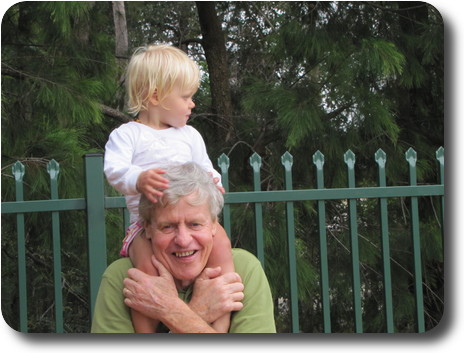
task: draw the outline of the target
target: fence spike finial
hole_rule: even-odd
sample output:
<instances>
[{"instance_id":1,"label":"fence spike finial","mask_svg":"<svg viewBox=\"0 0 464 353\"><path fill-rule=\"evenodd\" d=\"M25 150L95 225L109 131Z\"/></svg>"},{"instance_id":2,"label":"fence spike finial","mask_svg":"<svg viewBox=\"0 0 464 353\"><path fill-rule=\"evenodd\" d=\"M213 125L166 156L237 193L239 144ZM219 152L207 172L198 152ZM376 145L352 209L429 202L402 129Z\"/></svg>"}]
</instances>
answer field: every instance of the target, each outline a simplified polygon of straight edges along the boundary
<instances>
[{"instance_id":1,"label":"fence spike finial","mask_svg":"<svg viewBox=\"0 0 464 353\"><path fill-rule=\"evenodd\" d=\"M375 159L380 168L384 168L385 166L387 157L385 152L381 149L378 149L376 153L375 154Z\"/></svg>"},{"instance_id":2,"label":"fence spike finial","mask_svg":"<svg viewBox=\"0 0 464 353\"><path fill-rule=\"evenodd\" d=\"M281 157L281 162L283 166L284 166L286 170L290 170L293 164L293 157L287 150Z\"/></svg>"},{"instance_id":3,"label":"fence spike finial","mask_svg":"<svg viewBox=\"0 0 464 353\"><path fill-rule=\"evenodd\" d=\"M262 163L262 159L260 155L255 152L249 159L250 164L254 170L259 170L261 167Z\"/></svg>"},{"instance_id":4,"label":"fence spike finial","mask_svg":"<svg viewBox=\"0 0 464 353\"><path fill-rule=\"evenodd\" d=\"M347 165L349 169L354 169L355 159L355 155L349 148L344 155L344 160Z\"/></svg>"},{"instance_id":5,"label":"fence spike finial","mask_svg":"<svg viewBox=\"0 0 464 353\"><path fill-rule=\"evenodd\" d=\"M323 166L325 161L325 158L323 154L318 150L313 154L313 163L319 171L320 170L324 167Z\"/></svg>"},{"instance_id":6,"label":"fence spike finial","mask_svg":"<svg viewBox=\"0 0 464 353\"><path fill-rule=\"evenodd\" d=\"M417 159L417 154L415 150L411 147L406 151L405 155L406 159L410 165L411 167L415 167Z\"/></svg>"},{"instance_id":7,"label":"fence spike finial","mask_svg":"<svg viewBox=\"0 0 464 353\"><path fill-rule=\"evenodd\" d=\"M441 147L436 151L436 158L440 164L440 165L444 165L444 149L445 148Z\"/></svg>"},{"instance_id":8,"label":"fence spike finial","mask_svg":"<svg viewBox=\"0 0 464 353\"><path fill-rule=\"evenodd\" d=\"M25 174L25 166L19 161L18 161L13 165L12 170L12 172L14 176L16 181L20 182L22 181Z\"/></svg>"},{"instance_id":9,"label":"fence spike finial","mask_svg":"<svg viewBox=\"0 0 464 353\"><path fill-rule=\"evenodd\" d=\"M60 171L60 167L58 162L55 161L57 160L52 159L47 165L47 172L49 173L50 177L50 179L55 180L57 179Z\"/></svg>"},{"instance_id":10,"label":"fence spike finial","mask_svg":"<svg viewBox=\"0 0 464 353\"><path fill-rule=\"evenodd\" d=\"M218 159L218 165L223 173L227 171L230 165L230 161L228 156L227 155L223 153L223 155L222 153Z\"/></svg>"}]
</instances>

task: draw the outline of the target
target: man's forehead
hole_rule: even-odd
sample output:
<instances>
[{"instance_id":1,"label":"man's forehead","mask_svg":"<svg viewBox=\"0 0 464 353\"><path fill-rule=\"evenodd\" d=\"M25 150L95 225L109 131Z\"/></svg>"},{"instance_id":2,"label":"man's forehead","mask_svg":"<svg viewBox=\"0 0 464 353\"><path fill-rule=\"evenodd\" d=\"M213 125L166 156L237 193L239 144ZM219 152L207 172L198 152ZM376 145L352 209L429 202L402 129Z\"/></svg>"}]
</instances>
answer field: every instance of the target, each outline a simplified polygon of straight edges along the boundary
<instances>
[{"instance_id":1,"label":"man's forehead","mask_svg":"<svg viewBox=\"0 0 464 353\"><path fill-rule=\"evenodd\" d=\"M153 213L154 222L169 221L191 220L198 219L203 219L210 218L209 209L206 204L202 205L191 205L187 203L180 205L178 203L174 205L169 205L165 207L160 206L154 208Z\"/></svg>"}]
</instances>

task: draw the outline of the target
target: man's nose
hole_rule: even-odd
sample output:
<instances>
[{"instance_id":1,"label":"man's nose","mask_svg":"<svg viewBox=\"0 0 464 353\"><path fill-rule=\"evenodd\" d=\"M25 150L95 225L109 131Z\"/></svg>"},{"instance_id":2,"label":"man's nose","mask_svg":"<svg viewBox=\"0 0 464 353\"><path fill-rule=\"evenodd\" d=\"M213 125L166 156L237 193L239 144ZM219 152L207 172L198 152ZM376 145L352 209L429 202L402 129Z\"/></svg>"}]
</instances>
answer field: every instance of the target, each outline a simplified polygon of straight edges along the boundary
<instances>
[{"instance_id":1,"label":"man's nose","mask_svg":"<svg viewBox=\"0 0 464 353\"><path fill-rule=\"evenodd\" d=\"M174 240L176 245L180 246L181 247L187 247L191 241L191 237L190 232L187 226L185 225L179 225L177 229L176 235Z\"/></svg>"}]
</instances>

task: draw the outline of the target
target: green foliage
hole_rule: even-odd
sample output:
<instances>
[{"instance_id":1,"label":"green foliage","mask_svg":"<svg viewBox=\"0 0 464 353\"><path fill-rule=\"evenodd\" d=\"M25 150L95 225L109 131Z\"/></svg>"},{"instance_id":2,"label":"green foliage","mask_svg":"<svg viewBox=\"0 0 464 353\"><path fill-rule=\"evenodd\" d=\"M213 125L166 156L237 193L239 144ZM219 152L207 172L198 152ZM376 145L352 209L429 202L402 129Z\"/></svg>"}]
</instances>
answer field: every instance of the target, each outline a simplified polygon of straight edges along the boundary
<instances>
[{"instance_id":1,"label":"green foliage","mask_svg":"<svg viewBox=\"0 0 464 353\"><path fill-rule=\"evenodd\" d=\"M194 2L126 2L130 49L152 42L167 41L186 49L199 63L203 72L202 86L196 96L196 110L191 123L203 134L213 164L223 152L231 159L230 191L251 190L253 181L248 159L255 151L262 157L261 190L282 190L284 183L280 156L289 149L294 158L293 189L315 188L315 170L310 156L319 149L325 156L324 181L326 188L345 187L347 178L343 155L350 148L356 155L356 185L375 187L378 173L373 154L381 147L388 157L386 168L388 185L408 185L408 169L403 153L411 146L418 152L417 173L419 183L435 183L437 179L435 151L444 144L443 93L444 87L443 22L439 13L426 2L411 6L398 2L217 2L216 7L227 41L230 77L223 77L231 83L234 128L229 141L217 140L225 126L212 112L208 70L201 41L201 32ZM2 20L2 201L14 200L14 185L10 167L19 159L26 166L25 199L49 199L49 176L44 172L48 162L54 158L60 165L59 198L83 197L82 155L91 152L102 152L110 131L121 123L101 114L101 103L123 111L122 98L125 94L118 62L114 55L114 30L110 2L23 2L13 5ZM320 263L317 206L314 202L295 203L295 218L300 324L302 332L323 332L319 269ZM327 226L332 332L353 332L348 206L345 202L327 202ZM63 212L61 220L66 332L84 332L88 330L87 314L86 237L84 215L79 212ZM359 232L364 328L368 332L385 331L379 214L377 201L358 201ZM409 214L409 205L403 200L388 200L395 330L399 332L413 332L415 328ZM50 215L27 215L26 225L28 270L33 278L32 301L29 324L31 331L53 331L51 262ZM279 332L290 332L288 257L284 204L264 204L265 270L269 277L276 304L276 316ZM443 312L443 242L437 200L423 199L420 203L426 325L428 330L438 323ZM16 251L14 216L2 216L2 311L7 322L17 328ZM252 205L232 206L233 245L256 251L254 212ZM109 261L117 258L123 220L120 211L107 211ZM107 185L107 195L117 194Z\"/></svg>"},{"instance_id":2,"label":"green foliage","mask_svg":"<svg viewBox=\"0 0 464 353\"><path fill-rule=\"evenodd\" d=\"M47 163L53 159L60 164L58 191L60 198L84 197L83 172L83 156L87 153L101 151L108 135L107 123L103 122L100 105L110 101L116 89L116 68L112 47L112 37L91 30L90 15L102 10L101 6L86 2L32 2L13 5L3 17L2 28L2 201L14 200L14 186L11 175L11 167L18 159L25 165L24 196L26 200L50 199L49 176L46 172ZM31 214L26 217L26 252L30 295L29 328L32 333L54 331L53 300L52 266L50 214ZM86 246L86 231L84 215L78 212L63 212L60 217L62 244L64 314L70 324L64 328L69 332L84 332L88 330L88 300ZM10 259L2 262L2 290L9 294L2 298L2 311L12 327L18 327L16 310L18 295L8 284L16 284L16 269L14 265L16 257L15 223L13 217L2 217L2 260Z\"/></svg>"}]
</instances>

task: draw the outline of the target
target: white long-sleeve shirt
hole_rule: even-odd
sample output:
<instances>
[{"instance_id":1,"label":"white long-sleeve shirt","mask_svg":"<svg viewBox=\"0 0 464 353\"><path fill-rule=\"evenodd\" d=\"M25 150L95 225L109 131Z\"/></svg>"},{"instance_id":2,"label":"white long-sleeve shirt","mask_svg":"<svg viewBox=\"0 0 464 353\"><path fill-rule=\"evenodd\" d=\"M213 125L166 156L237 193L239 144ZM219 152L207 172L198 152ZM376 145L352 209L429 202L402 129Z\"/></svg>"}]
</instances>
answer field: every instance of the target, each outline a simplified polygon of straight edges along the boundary
<instances>
[{"instance_id":1,"label":"white long-sleeve shirt","mask_svg":"<svg viewBox=\"0 0 464 353\"><path fill-rule=\"evenodd\" d=\"M214 177L221 177L219 173L215 170L208 156L203 138L196 129L188 125L181 128L172 128L157 130L137 122L130 122L122 125L111 133L105 148L104 171L109 183L126 197L126 204L129 210L131 223L136 221L139 216L138 207L140 196L136 188L137 179L142 171L155 168L164 168L174 164L180 164L192 161L197 163L207 171L212 173Z\"/></svg>"}]
</instances>

